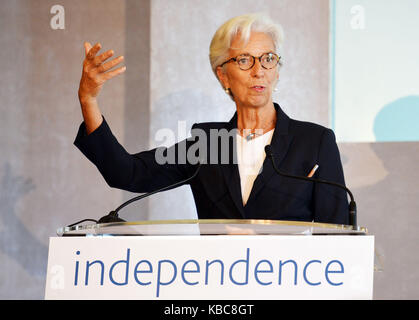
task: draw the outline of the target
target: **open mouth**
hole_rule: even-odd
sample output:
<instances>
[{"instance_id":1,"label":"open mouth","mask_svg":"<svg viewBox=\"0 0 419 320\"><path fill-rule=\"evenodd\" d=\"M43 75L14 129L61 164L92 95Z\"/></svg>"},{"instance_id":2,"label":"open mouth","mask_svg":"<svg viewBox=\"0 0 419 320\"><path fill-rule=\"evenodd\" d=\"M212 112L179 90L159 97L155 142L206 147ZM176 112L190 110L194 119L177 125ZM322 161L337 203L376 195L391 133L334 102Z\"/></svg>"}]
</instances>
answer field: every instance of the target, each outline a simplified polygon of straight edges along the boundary
<instances>
[{"instance_id":1,"label":"open mouth","mask_svg":"<svg viewBox=\"0 0 419 320\"><path fill-rule=\"evenodd\" d=\"M264 86L252 86L251 89L255 90L257 92L262 92L266 89L265 88Z\"/></svg>"}]
</instances>

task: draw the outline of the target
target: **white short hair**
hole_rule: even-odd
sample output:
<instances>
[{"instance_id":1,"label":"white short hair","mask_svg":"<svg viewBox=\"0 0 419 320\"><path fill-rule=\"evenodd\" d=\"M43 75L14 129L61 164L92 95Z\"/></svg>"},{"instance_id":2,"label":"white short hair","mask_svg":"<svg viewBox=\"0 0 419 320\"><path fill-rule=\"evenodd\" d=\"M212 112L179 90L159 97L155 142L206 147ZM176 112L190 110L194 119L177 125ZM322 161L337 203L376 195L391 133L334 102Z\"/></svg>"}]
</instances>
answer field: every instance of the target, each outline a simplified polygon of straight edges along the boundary
<instances>
[{"instance_id":1,"label":"white short hair","mask_svg":"<svg viewBox=\"0 0 419 320\"><path fill-rule=\"evenodd\" d=\"M209 56L212 69L218 80L216 71L217 67L227 60L232 41L239 34L245 46L249 40L251 32L260 32L269 35L273 41L276 53L279 54L284 38L282 27L278 24L274 23L268 16L260 13L256 13L254 14L248 14L235 17L227 21L218 29L214 35L210 45L210 51Z\"/></svg>"}]
</instances>

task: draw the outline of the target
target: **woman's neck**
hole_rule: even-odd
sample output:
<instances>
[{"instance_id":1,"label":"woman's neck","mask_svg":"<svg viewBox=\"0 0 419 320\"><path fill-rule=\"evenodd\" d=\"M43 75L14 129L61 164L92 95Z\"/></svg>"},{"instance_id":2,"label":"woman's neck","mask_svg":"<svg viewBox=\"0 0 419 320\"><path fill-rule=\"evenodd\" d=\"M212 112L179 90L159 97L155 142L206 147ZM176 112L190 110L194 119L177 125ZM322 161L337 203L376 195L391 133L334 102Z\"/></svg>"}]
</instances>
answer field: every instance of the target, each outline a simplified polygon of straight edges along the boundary
<instances>
[{"instance_id":1,"label":"woman's neck","mask_svg":"<svg viewBox=\"0 0 419 320\"><path fill-rule=\"evenodd\" d=\"M257 135L261 135L275 128L277 118L275 109L273 103L272 104L262 107L253 108L249 107L237 107L237 127L241 135L244 137L255 132Z\"/></svg>"}]
</instances>

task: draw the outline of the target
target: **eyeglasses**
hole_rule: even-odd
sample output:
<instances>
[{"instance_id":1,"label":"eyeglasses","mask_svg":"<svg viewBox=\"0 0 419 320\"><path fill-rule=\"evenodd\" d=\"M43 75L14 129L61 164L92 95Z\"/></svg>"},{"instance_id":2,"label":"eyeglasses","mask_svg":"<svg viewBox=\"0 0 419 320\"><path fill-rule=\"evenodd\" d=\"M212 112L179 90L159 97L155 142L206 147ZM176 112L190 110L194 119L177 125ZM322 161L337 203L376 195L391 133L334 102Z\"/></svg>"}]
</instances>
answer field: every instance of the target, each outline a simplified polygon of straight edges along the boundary
<instances>
[{"instance_id":1,"label":"eyeglasses","mask_svg":"<svg viewBox=\"0 0 419 320\"><path fill-rule=\"evenodd\" d=\"M271 52L267 53L266 53L259 57L255 57L251 55L247 54L243 54L236 57L229 59L219 66L222 67L226 64L230 62L235 61L238 65L240 69L245 71L250 69L254 66L256 59L258 59L262 67L266 69L271 69L275 67L279 64L280 58L277 54Z\"/></svg>"}]
</instances>

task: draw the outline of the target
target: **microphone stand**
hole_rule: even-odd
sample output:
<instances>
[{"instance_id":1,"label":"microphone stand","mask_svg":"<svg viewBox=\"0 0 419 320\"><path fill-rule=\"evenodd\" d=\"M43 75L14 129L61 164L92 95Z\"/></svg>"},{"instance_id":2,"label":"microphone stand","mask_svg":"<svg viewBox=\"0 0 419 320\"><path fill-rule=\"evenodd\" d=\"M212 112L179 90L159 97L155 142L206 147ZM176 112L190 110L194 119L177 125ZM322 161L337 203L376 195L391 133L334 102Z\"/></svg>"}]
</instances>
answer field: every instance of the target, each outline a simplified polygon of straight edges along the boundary
<instances>
[{"instance_id":1,"label":"microphone stand","mask_svg":"<svg viewBox=\"0 0 419 320\"><path fill-rule=\"evenodd\" d=\"M119 207L112 211L107 215L99 219L98 223L120 222L124 222L126 220L119 218L118 213L121 209L125 207L131 203L152 195L156 193L160 192L179 186L192 179L197 175L200 169L202 163L198 163L198 167L194 174L190 177L174 184L170 185L154 191L137 196L125 202L119 206Z\"/></svg>"},{"instance_id":2,"label":"microphone stand","mask_svg":"<svg viewBox=\"0 0 419 320\"><path fill-rule=\"evenodd\" d=\"M93 219L85 219L67 226L67 227L71 227L81 223L85 221L90 221L98 223L126 222L121 218L119 217L118 213L121 209L125 207L131 203L152 195L156 193L164 191L181 185L193 179L198 173L201 167L201 162L198 162L198 167L192 176L188 178L171 185L162 188L154 191L137 196L125 202L118 207L114 210L112 210L109 214L104 216L97 221Z\"/></svg>"},{"instance_id":3,"label":"microphone stand","mask_svg":"<svg viewBox=\"0 0 419 320\"><path fill-rule=\"evenodd\" d=\"M277 167L275 163L273 154L270 144L265 147L265 153L270 159L274 169L279 175L286 177L313 182L317 182L334 186L344 189L348 193L350 198L349 209L349 220L354 230L358 230L359 228L357 225L357 209L353 194L347 187L341 184L333 182L320 179L312 178L301 176L296 176L281 172Z\"/></svg>"}]
</instances>

